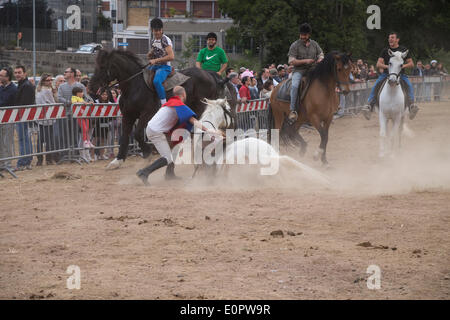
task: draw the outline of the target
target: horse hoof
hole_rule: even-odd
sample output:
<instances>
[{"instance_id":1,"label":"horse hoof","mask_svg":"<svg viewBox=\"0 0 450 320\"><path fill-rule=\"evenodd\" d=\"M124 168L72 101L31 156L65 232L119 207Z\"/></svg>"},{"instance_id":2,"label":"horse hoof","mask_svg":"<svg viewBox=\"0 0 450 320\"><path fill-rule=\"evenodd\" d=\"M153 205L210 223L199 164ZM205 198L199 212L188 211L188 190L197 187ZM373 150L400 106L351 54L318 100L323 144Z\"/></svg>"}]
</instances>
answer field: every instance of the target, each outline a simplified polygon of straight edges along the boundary
<instances>
[{"instance_id":1,"label":"horse hoof","mask_svg":"<svg viewBox=\"0 0 450 320\"><path fill-rule=\"evenodd\" d=\"M322 155L324 151L322 149L320 149L318 150L314 153L313 159L316 161L319 160L319 159Z\"/></svg>"},{"instance_id":2,"label":"horse hoof","mask_svg":"<svg viewBox=\"0 0 450 320\"><path fill-rule=\"evenodd\" d=\"M119 159L115 158L114 160L110 162L107 166L107 169L116 169L120 167L123 163L124 161L123 159Z\"/></svg>"},{"instance_id":3,"label":"horse hoof","mask_svg":"<svg viewBox=\"0 0 450 320\"><path fill-rule=\"evenodd\" d=\"M330 170L334 168L327 162L323 163L322 164L322 168L326 170Z\"/></svg>"},{"instance_id":4,"label":"horse hoof","mask_svg":"<svg viewBox=\"0 0 450 320\"><path fill-rule=\"evenodd\" d=\"M302 148L299 152L299 156L301 157L304 157L306 153L306 148L303 149Z\"/></svg>"}]
</instances>

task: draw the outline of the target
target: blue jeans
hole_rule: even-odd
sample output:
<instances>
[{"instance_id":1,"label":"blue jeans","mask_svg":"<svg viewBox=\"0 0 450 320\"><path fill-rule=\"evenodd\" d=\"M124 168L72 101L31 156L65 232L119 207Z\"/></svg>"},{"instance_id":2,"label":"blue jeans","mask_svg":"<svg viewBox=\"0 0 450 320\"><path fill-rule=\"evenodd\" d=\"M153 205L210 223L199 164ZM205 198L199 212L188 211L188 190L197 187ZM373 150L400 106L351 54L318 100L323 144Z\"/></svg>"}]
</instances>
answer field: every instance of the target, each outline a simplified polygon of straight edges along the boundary
<instances>
[{"instance_id":1,"label":"blue jeans","mask_svg":"<svg viewBox=\"0 0 450 320\"><path fill-rule=\"evenodd\" d=\"M374 99L375 97L375 89L378 84L389 76L388 75L387 73L382 73L380 75L372 88L368 100L369 105ZM400 77L403 81L405 81L408 86L408 94L411 102L414 102L414 91L411 83L408 78L406 74L401 74Z\"/></svg>"},{"instance_id":2,"label":"blue jeans","mask_svg":"<svg viewBox=\"0 0 450 320\"><path fill-rule=\"evenodd\" d=\"M166 99L166 95L165 90L162 84L166 79L171 72L171 66L165 65L152 65L147 69L154 70L155 74L153 82L159 98L162 99Z\"/></svg>"},{"instance_id":3,"label":"blue jeans","mask_svg":"<svg viewBox=\"0 0 450 320\"><path fill-rule=\"evenodd\" d=\"M32 152L32 144L29 133L28 128L28 123L18 123L17 125L18 137L20 156L33 153ZM30 165L32 161L32 157L26 157L19 159L17 163L17 166L26 166Z\"/></svg>"},{"instance_id":4,"label":"blue jeans","mask_svg":"<svg viewBox=\"0 0 450 320\"><path fill-rule=\"evenodd\" d=\"M290 95L291 99L290 104L290 110L292 111L296 111L297 109L296 103L299 91L300 81L301 83L302 76L301 72L294 72L292 76L292 80Z\"/></svg>"}]
</instances>

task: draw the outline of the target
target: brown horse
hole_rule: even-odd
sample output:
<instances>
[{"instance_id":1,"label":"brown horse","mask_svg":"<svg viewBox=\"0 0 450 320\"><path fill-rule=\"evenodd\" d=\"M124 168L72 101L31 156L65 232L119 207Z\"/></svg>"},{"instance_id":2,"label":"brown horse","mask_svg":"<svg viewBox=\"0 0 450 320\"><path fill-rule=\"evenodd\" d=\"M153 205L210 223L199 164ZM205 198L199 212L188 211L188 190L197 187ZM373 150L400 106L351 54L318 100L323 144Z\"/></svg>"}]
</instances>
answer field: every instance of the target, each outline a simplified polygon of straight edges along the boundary
<instances>
[{"instance_id":1,"label":"brown horse","mask_svg":"<svg viewBox=\"0 0 450 320\"><path fill-rule=\"evenodd\" d=\"M306 151L307 143L299 133L299 129L302 124L309 122L316 128L320 135L321 141L319 148L314 155L315 161L320 157L323 164L328 164L326 157L326 148L328 140L328 131L335 112L337 111L339 103L339 98L336 92L336 86L346 95L350 90L349 74L352 68L351 54L343 54L335 52L331 52L325 56L325 58L312 69L305 74L310 84L302 101L300 101L299 116L295 123L289 124L287 117L289 110L289 102L278 100L277 95L280 88L283 82L275 87L271 95L270 101L274 122L274 129L280 129L280 136L283 142L288 143L300 142L300 155L304 155ZM301 96L299 92L299 101Z\"/></svg>"}]
</instances>

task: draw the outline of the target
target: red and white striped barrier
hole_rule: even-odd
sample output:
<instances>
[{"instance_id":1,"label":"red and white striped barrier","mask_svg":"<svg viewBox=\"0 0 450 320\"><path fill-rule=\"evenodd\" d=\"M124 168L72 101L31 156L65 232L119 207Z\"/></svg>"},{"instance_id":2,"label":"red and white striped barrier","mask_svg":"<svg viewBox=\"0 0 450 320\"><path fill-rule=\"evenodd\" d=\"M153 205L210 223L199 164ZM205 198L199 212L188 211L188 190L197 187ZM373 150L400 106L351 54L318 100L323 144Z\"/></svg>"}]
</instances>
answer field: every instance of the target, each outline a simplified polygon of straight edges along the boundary
<instances>
[{"instance_id":1,"label":"red and white striped barrier","mask_svg":"<svg viewBox=\"0 0 450 320\"><path fill-rule=\"evenodd\" d=\"M258 111L267 110L269 105L269 103L268 99L262 99L260 100L251 100L245 103L238 104L236 108L236 112L239 113L243 112Z\"/></svg>"},{"instance_id":2,"label":"red and white striped barrier","mask_svg":"<svg viewBox=\"0 0 450 320\"><path fill-rule=\"evenodd\" d=\"M43 120L58 119L65 118L66 114L63 104L59 104L55 105L36 105L20 107L21 106L10 108L0 109L0 123L13 123L30 121Z\"/></svg>"},{"instance_id":3,"label":"red and white striped barrier","mask_svg":"<svg viewBox=\"0 0 450 320\"><path fill-rule=\"evenodd\" d=\"M118 104L96 104L92 105L80 104L73 104L72 107L73 118L90 117L116 117L121 116L120 108Z\"/></svg>"}]
</instances>

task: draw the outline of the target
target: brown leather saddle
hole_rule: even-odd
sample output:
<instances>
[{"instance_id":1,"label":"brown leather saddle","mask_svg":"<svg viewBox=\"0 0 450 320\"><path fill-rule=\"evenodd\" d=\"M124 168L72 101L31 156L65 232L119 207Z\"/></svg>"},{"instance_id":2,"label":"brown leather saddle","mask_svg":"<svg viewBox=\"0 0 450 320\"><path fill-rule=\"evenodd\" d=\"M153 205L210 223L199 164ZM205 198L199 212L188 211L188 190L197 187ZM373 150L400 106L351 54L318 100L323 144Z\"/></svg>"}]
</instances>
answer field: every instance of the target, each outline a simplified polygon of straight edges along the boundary
<instances>
[{"instance_id":1,"label":"brown leather saddle","mask_svg":"<svg viewBox=\"0 0 450 320\"><path fill-rule=\"evenodd\" d=\"M177 73L173 67L171 72L163 83L163 86L166 92L171 90L176 86L184 84L190 77L178 72ZM144 80L147 85L151 90L155 90L153 83L155 72L154 70L150 70L146 68L143 72Z\"/></svg>"},{"instance_id":2,"label":"brown leather saddle","mask_svg":"<svg viewBox=\"0 0 450 320\"><path fill-rule=\"evenodd\" d=\"M290 94L291 89L292 85L292 79L290 78L278 84L280 87L278 91L277 98L278 100L286 102L290 102L291 99ZM310 84L310 82L306 76L303 76L299 87L299 93L298 97L299 101L302 101L305 97L305 96Z\"/></svg>"},{"instance_id":3,"label":"brown leather saddle","mask_svg":"<svg viewBox=\"0 0 450 320\"><path fill-rule=\"evenodd\" d=\"M304 75L301 80L299 88L299 93L297 97L296 106L300 104L300 108L299 112L306 120L306 108L302 102L305 97L311 82L308 77ZM291 100L290 93L292 85L292 79L290 78L277 85L280 86L277 95L277 99L281 101L288 102Z\"/></svg>"}]
</instances>

